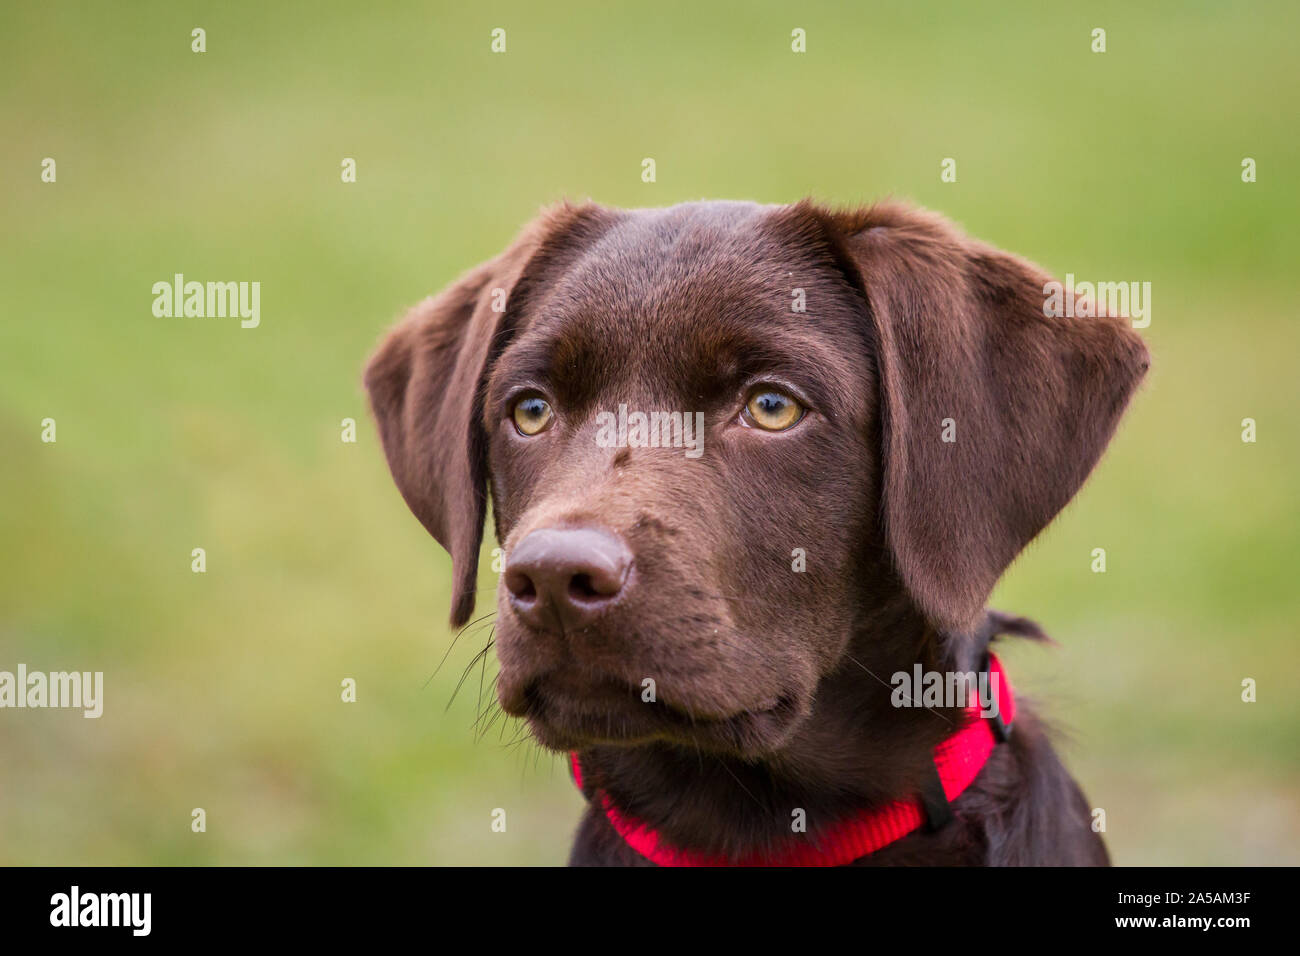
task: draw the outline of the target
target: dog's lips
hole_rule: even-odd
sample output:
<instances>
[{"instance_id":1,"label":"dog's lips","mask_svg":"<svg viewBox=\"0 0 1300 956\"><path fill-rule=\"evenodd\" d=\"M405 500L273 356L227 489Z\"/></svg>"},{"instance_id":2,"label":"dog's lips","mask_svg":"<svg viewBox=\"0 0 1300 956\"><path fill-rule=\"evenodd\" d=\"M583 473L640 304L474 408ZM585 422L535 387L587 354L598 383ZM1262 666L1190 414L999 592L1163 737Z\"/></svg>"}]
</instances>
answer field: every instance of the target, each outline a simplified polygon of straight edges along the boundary
<instances>
[{"instance_id":1,"label":"dog's lips","mask_svg":"<svg viewBox=\"0 0 1300 956\"><path fill-rule=\"evenodd\" d=\"M796 717L799 709L793 695L773 693L753 706L720 713L701 713L664 699L645 701L642 688L617 679L605 678L581 679L571 673L557 671L531 679L501 701L506 712L526 719L542 745L559 750L594 745L639 745L653 740L719 744L729 749L747 750L766 740L779 738Z\"/></svg>"}]
</instances>

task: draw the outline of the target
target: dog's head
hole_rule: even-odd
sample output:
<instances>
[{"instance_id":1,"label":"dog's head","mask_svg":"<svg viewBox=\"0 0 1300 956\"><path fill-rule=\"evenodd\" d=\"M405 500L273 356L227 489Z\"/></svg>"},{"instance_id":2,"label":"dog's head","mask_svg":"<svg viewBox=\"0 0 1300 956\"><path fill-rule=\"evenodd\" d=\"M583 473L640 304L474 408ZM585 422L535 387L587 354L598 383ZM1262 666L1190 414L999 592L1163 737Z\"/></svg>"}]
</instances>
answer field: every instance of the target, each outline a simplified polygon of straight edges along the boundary
<instances>
[{"instance_id":1,"label":"dog's head","mask_svg":"<svg viewBox=\"0 0 1300 956\"><path fill-rule=\"evenodd\" d=\"M550 747L671 740L748 756L777 749L808 716L819 681L839 666L873 596L895 588L939 633L969 633L1002 570L1072 497L1097 461L1148 364L1147 350L1122 318L1047 318L1044 307L1048 276L1030 264L964 237L938 217L894 204L840 213L807 203L777 208L734 202L632 211L565 205L546 211L502 254L415 308L371 359L365 378L390 468L410 509L454 558L453 625L470 618L489 486L506 567L498 588L498 697Z\"/></svg>"}]
</instances>

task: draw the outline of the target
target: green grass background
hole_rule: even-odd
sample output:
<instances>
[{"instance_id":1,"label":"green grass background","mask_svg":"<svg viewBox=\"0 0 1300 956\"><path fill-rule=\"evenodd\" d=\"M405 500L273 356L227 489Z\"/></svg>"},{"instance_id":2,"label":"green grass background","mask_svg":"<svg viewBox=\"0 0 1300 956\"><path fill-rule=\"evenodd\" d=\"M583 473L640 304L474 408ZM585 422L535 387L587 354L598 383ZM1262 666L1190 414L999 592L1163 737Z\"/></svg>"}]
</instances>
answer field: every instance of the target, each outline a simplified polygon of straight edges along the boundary
<instances>
[{"instance_id":1,"label":"green grass background","mask_svg":"<svg viewBox=\"0 0 1300 956\"><path fill-rule=\"evenodd\" d=\"M656 206L703 197L854 202L900 195L945 212L981 238L1083 279L1152 281L1154 369L1092 482L1003 579L993 604L1038 618L1062 646L1007 648L1018 684L1044 701L1069 735L1063 749L1094 805L1107 809L1108 842L1119 864L1300 862L1297 652L1297 237L1300 87L1293 47L1300 21L1296 4L1098 4L748 3L220 4L5 4L0 37L0 668L104 670L107 704L99 721L65 711L0 711L0 861L11 863L561 863L580 807L560 760L474 730L479 672L448 708L454 683L488 635L466 636L430 682L447 646L448 560L405 509L387 474L358 381L365 355L403 308L501 249L541 204L565 197ZM172 276L262 282L262 327L245 332L235 320L153 318L151 284ZM1089 52L1092 27L1108 29L1108 53ZM1091 548L1107 548L1108 573L1089 572ZM339 441L342 418L359 420L358 444ZM489 53L489 32L506 27L508 53ZM357 158L359 182L340 183L342 157ZM207 548L207 574L190 573L191 548ZM1241 443L1242 418L1258 420L1258 444ZM942 158L958 160L958 182L940 183ZM39 181L42 158L57 159L57 184ZM358 703L339 701L343 677L358 681ZM38 440L44 417L57 419L57 444ZM641 183L640 161L657 159L658 183ZM207 810L207 833L190 832L191 808ZM193 27L207 29L207 53L189 51ZM1258 703L1240 702L1244 677L1258 680ZM792 28L807 30L807 54L790 52ZM1240 182L1245 156L1258 160L1258 183ZM507 832L490 831L495 807L507 809Z\"/></svg>"}]
</instances>

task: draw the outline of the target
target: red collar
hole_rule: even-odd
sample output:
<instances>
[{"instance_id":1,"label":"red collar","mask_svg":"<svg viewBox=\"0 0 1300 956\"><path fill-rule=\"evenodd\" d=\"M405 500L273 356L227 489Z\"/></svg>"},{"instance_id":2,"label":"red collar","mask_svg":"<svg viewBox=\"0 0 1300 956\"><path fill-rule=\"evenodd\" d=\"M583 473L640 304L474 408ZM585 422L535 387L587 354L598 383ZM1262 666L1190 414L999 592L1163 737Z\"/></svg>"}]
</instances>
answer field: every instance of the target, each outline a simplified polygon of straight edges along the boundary
<instances>
[{"instance_id":1,"label":"red collar","mask_svg":"<svg viewBox=\"0 0 1300 956\"><path fill-rule=\"evenodd\" d=\"M836 866L853 862L923 827L927 821L926 803L919 797L897 800L883 807L863 811L832 824L819 834L818 843L796 841L770 854L736 859L668 845L652 827L616 807L604 791L595 791L612 826L632 849L659 866ZM1006 739L1016 712L1010 684L998 659L988 654L991 690L999 705L999 718L982 717L978 705L967 709L968 721L934 749L934 764L947 802L955 800L977 777L999 741ZM576 751L570 754L574 782L582 789L582 771Z\"/></svg>"}]
</instances>

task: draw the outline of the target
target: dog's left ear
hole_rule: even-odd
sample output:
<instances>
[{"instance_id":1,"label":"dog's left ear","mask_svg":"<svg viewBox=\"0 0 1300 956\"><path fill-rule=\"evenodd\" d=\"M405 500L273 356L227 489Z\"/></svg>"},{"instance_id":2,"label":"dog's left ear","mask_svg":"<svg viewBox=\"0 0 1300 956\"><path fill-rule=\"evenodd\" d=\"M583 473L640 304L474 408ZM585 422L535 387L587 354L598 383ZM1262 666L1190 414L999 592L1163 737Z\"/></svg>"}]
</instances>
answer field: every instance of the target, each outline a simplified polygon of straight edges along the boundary
<instances>
[{"instance_id":1,"label":"dog's left ear","mask_svg":"<svg viewBox=\"0 0 1300 956\"><path fill-rule=\"evenodd\" d=\"M487 440L483 422L483 385L491 364L508 343L530 297L538 293L546 275L565 265L574 247L589 239L602 211L594 205L562 203L543 211L504 253L472 270L445 290L415 306L387 336L367 365L364 381L393 479L410 509L453 559L452 626L467 622L475 604L478 557L487 505Z\"/></svg>"},{"instance_id":2,"label":"dog's left ear","mask_svg":"<svg viewBox=\"0 0 1300 956\"><path fill-rule=\"evenodd\" d=\"M885 537L901 579L922 612L944 633L973 632L992 588L1008 564L1045 527L1079 489L1109 442L1128 400L1150 364L1147 349L1124 317L1049 317L1046 302L1050 277L1034 265L965 237L938 216L900 205L889 204L843 214L805 205L801 211L819 218L833 255L867 300L878 366L883 475L881 504Z\"/></svg>"}]
</instances>

